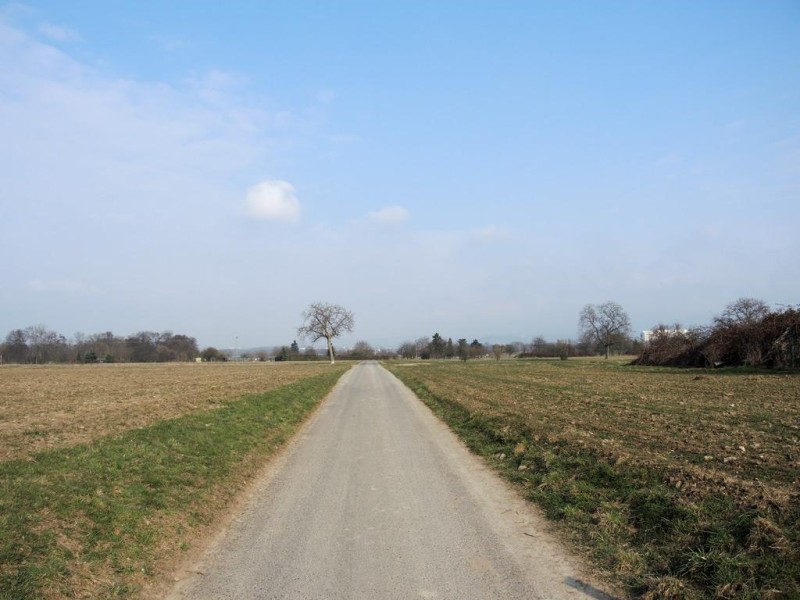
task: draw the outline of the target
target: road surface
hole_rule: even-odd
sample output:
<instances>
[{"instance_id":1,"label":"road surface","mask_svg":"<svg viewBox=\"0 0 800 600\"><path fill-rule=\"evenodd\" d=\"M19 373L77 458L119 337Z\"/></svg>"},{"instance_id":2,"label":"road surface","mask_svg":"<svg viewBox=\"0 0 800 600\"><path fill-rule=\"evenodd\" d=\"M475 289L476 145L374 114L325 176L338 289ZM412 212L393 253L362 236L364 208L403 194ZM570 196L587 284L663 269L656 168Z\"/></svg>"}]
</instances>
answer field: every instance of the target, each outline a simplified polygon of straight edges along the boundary
<instances>
[{"instance_id":1,"label":"road surface","mask_svg":"<svg viewBox=\"0 0 800 600\"><path fill-rule=\"evenodd\" d=\"M558 544L544 532L538 516L452 435L410 391L377 363L362 363L349 371L275 466L271 474L255 486L243 510L197 564L179 574L179 581L168 598L193 600L256 599L520 599L599 598L604 596L594 588L580 584L581 576Z\"/></svg>"}]
</instances>

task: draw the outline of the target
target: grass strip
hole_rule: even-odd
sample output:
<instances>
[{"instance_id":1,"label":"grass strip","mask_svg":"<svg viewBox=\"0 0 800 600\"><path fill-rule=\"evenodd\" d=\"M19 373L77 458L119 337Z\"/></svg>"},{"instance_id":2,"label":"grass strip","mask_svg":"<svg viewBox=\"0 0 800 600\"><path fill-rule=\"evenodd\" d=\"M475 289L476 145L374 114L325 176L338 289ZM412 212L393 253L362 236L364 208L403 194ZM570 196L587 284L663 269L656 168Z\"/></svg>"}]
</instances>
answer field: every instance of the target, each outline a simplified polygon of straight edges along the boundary
<instances>
[{"instance_id":1,"label":"grass strip","mask_svg":"<svg viewBox=\"0 0 800 600\"><path fill-rule=\"evenodd\" d=\"M0 463L0 599L66 598L79 597L105 598L133 596L157 573L159 562L186 548L190 530L208 523L270 456L286 441L348 368L338 367L325 374L309 378L266 393L227 402L217 410L185 416L99 440L93 444L36 454L32 461L20 460Z\"/></svg>"},{"instance_id":2,"label":"grass strip","mask_svg":"<svg viewBox=\"0 0 800 600\"><path fill-rule=\"evenodd\" d=\"M515 484L527 498L542 507L546 516L560 523L580 548L634 597L675 599L728 598L753 599L800 598L800 506L797 495L786 501L741 502L726 491L688 498L670 482L670 474L649 465L615 461L577 443L541 435L511 411L488 413L469 408L457 398L458 392L432 393L425 378L436 377L436 370L400 368L385 365L463 439L473 452L486 458L500 473Z\"/></svg>"}]
</instances>

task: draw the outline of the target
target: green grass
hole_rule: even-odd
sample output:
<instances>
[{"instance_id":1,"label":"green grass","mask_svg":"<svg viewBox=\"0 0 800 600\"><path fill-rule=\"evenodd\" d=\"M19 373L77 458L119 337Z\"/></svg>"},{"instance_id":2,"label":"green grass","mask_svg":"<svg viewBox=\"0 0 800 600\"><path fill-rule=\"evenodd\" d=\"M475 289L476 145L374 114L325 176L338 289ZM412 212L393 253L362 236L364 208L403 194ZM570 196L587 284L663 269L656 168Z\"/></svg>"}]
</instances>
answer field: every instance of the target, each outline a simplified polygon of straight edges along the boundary
<instances>
[{"instance_id":1,"label":"green grass","mask_svg":"<svg viewBox=\"0 0 800 600\"><path fill-rule=\"evenodd\" d=\"M108 598L135 595L143 582L157 573L159 561L188 546L185 535L194 527L208 523L271 453L284 443L342 375L346 366L263 394L228 402L216 410L177 418L101 440L93 444L37 454L32 461L22 460L0 463L0 599L80 597Z\"/></svg>"},{"instance_id":2,"label":"green grass","mask_svg":"<svg viewBox=\"0 0 800 600\"><path fill-rule=\"evenodd\" d=\"M445 362L408 366L385 364L463 439L473 452L482 456L563 529L581 551L591 557L599 569L637 598L800 598L800 509L797 468L792 471L778 454L765 457L764 466L701 461L699 468L684 456L716 451L750 429L736 424L752 415L730 411L730 404L747 404L765 420L763 432L756 438L764 448L782 447L787 456L796 450L790 441L796 437L798 378L752 381L745 379L753 373L723 373L719 381L695 380L699 373L665 369L652 370L612 364L538 362L497 364L477 361L467 365ZM666 428L672 419L685 418L695 428L690 435ZM770 401L776 406L776 413L762 413L759 404ZM735 401L717 399L728 389L735 391ZM680 452L683 440L695 451ZM702 445L695 438L698 428L702 429Z\"/></svg>"}]
</instances>

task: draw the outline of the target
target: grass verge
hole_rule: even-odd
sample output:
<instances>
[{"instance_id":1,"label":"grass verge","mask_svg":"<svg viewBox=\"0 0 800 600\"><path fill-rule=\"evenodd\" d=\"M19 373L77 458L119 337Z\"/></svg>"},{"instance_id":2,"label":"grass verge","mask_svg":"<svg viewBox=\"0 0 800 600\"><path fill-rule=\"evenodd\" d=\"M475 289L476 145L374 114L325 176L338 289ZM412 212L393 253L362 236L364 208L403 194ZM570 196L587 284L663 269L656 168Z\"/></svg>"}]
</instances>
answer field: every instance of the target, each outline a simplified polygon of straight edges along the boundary
<instances>
[{"instance_id":1,"label":"grass verge","mask_svg":"<svg viewBox=\"0 0 800 600\"><path fill-rule=\"evenodd\" d=\"M158 574L161 562L187 548L193 529L207 525L273 452L285 442L333 386L348 367L339 367L325 374L311 377L275 390L224 403L220 409L163 421L143 429L133 430L86 445L40 453L31 459L0 463L0 599L89 597L105 598L134 596Z\"/></svg>"},{"instance_id":2,"label":"grass verge","mask_svg":"<svg viewBox=\"0 0 800 600\"><path fill-rule=\"evenodd\" d=\"M706 471L676 453L650 454L645 451L655 440L648 418L654 395L641 399L637 383L629 397L610 393L611 383L626 378L625 371L614 373L606 366L525 366L433 364L408 366L385 364L464 440L473 452L482 456L564 529L610 578L623 585L633 597L678 599L721 598L800 598L800 506L797 482L782 465L774 464L775 485L746 477L753 471ZM607 434L634 407L638 412L624 431L615 428L615 435L625 439L615 448ZM578 403L571 399L571 394L609 396L609 402ZM663 398L670 394L668 379L659 379ZM586 390L580 390L578 375L592 379ZM790 448L784 447L787 465L795 458ZM555 418L563 418L569 426L552 427ZM548 395L547 386L558 387L558 394ZM675 434L663 431L662 442ZM720 419L718 426L725 429L729 424ZM684 379L691 382L696 375L687 374ZM649 375L638 369L636 377Z\"/></svg>"}]
</instances>

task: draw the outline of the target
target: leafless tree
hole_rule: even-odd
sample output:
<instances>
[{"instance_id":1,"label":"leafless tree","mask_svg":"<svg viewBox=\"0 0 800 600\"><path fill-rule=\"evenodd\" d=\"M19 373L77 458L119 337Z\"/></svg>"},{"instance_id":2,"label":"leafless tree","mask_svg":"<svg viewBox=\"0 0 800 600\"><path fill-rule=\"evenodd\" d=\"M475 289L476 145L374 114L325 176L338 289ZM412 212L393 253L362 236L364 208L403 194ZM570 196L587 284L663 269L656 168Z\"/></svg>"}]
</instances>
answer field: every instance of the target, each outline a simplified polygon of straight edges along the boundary
<instances>
[{"instance_id":1,"label":"leafless tree","mask_svg":"<svg viewBox=\"0 0 800 600\"><path fill-rule=\"evenodd\" d=\"M506 352L506 347L501 344L494 344L492 347L492 352L496 360L499 361Z\"/></svg>"},{"instance_id":2,"label":"leafless tree","mask_svg":"<svg viewBox=\"0 0 800 600\"><path fill-rule=\"evenodd\" d=\"M298 337L310 339L312 343L324 338L327 343L331 364L335 364L334 352L332 340L345 332L352 332L354 325L354 314L339 305L317 302L311 304L303 314L304 323L298 328Z\"/></svg>"},{"instance_id":3,"label":"leafless tree","mask_svg":"<svg viewBox=\"0 0 800 600\"><path fill-rule=\"evenodd\" d=\"M716 338L716 342L725 339L732 341L732 345L738 348L739 358L743 363L752 366L761 366L764 358L764 349L760 342L763 335L762 323L770 312L768 305L760 299L742 297L726 306L722 313L714 318Z\"/></svg>"},{"instance_id":4,"label":"leafless tree","mask_svg":"<svg viewBox=\"0 0 800 600\"><path fill-rule=\"evenodd\" d=\"M622 342L629 336L631 327L628 315L619 304L610 301L603 304L597 305L587 304L580 313L579 324L581 338L584 342L593 343L604 348L605 358L608 358L610 348Z\"/></svg>"},{"instance_id":5,"label":"leafless tree","mask_svg":"<svg viewBox=\"0 0 800 600\"><path fill-rule=\"evenodd\" d=\"M716 324L725 326L738 325L750 326L764 319L769 313L769 307L765 302L759 299L742 297L735 301L728 304L720 315L714 318Z\"/></svg>"},{"instance_id":6,"label":"leafless tree","mask_svg":"<svg viewBox=\"0 0 800 600\"><path fill-rule=\"evenodd\" d=\"M430 346L431 340L428 336L424 336L416 339L414 343L415 345L415 357L422 358L430 358L429 348Z\"/></svg>"}]
</instances>

